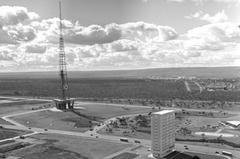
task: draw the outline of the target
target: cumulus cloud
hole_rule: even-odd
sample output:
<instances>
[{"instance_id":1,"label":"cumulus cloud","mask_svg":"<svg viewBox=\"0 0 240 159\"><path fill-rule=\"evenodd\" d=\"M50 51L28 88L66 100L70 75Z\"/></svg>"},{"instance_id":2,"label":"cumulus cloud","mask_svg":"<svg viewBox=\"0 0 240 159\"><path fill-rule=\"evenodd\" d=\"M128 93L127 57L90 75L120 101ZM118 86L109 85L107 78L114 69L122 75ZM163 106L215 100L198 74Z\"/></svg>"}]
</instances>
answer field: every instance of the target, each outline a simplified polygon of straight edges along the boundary
<instances>
[{"instance_id":1,"label":"cumulus cloud","mask_svg":"<svg viewBox=\"0 0 240 159\"><path fill-rule=\"evenodd\" d=\"M108 50L119 52L129 51L136 50L137 50L139 46L138 47L139 43L138 42L124 39L120 40L119 40L107 45Z\"/></svg>"},{"instance_id":2,"label":"cumulus cloud","mask_svg":"<svg viewBox=\"0 0 240 159\"><path fill-rule=\"evenodd\" d=\"M117 25L115 24L111 24L106 26L105 27L105 28L98 25L92 25L88 27L81 27L81 29L79 30L74 30L76 29L71 30L67 30L65 34L66 35L65 38L66 42L72 43L83 44L91 45L94 44L98 44L109 43L114 41L120 39L121 35L121 31Z\"/></svg>"},{"instance_id":3,"label":"cumulus cloud","mask_svg":"<svg viewBox=\"0 0 240 159\"><path fill-rule=\"evenodd\" d=\"M198 4L202 4L210 1L208 0L168 0L166 1L175 2L180 2L178 3L182 2L186 2L190 1L195 3ZM212 2L225 3L239 3L240 1L240 0L211 0Z\"/></svg>"},{"instance_id":4,"label":"cumulus cloud","mask_svg":"<svg viewBox=\"0 0 240 159\"><path fill-rule=\"evenodd\" d=\"M104 27L97 25L91 25L87 27L80 26L78 22L74 24L68 20L64 20L63 22L64 32L63 30L65 42L70 43L79 44L92 45L98 43L98 44L107 43L114 41L119 39L121 35L121 31L116 24L109 24ZM31 25L39 30L39 36L40 40L43 40L47 42L56 43L58 42L59 32L58 33L59 27L59 19L57 18L51 18L53 19L44 20L40 22L35 22L31 23Z\"/></svg>"},{"instance_id":5,"label":"cumulus cloud","mask_svg":"<svg viewBox=\"0 0 240 159\"><path fill-rule=\"evenodd\" d=\"M17 44L17 42L9 35L7 30L2 30L4 29L0 28L0 45L1 43L6 44Z\"/></svg>"},{"instance_id":6,"label":"cumulus cloud","mask_svg":"<svg viewBox=\"0 0 240 159\"><path fill-rule=\"evenodd\" d=\"M0 61L12 61L15 59L13 58L17 56L9 51L11 50L5 49L1 50L0 51Z\"/></svg>"},{"instance_id":7,"label":"cumulus cloud","mask_svg":"<svg viewBox=\"0 0 240 159\"><path fill-rule=\"evenodd\" d=\"M186 66L203 66L231 65L236 63L238 53L237 49L231 50L230 47L226 47L228 42L220 43L216 42L214 46L200 38L188 38L183 40L177 39L169 41L159 42L145 42L122 39L110 43L90 45L66 45L66 54L68 66L69 69L79 70L84 69L120 69L150 67L163 67ZM35 69L39 68L48 70L51 69L57 69L58 63L58 49L56 44L47 47L45 52L40 54L25 53L23 48L18 47L13 54L8 54L18 65L19 68L26 69ZM233 48L240 48L240 44L235 44ZM202 43L199 43L198 40L202 40ZM221 48L217 45L220 44Z\"/></svg>"},{"instance_id":8,"label":"cumulus cloud","mask_svg":"<svg viewBox=\"0 0 240 159\"><path fill-rule=\"evenodd\" d=\"M30 12L26 9L28 8L17 6L0 6L0 26L10 25L14 25L27 20L34 20L39 18L39 15L33 12Z\"/></svg>"},{"instance_id":9,"label":"cumulus cloud","mask_svg":"<svg viewBox=\"0 0 240 159\"><path fill-rule=\"evenodd\" d=\"M185 0L169 0L167 1L174 2L183 2Z\"/></svg>"},{"instance_id":10,"label":"cumulus cloud","mask_svg":"<svg viewBox=\"0 0 240 159\"><path fill-rule=\"evenodd\" d=\"M224 44L220 43L222 42L212 41L207 41L204 39L190 39L192 40L187 40L183 42L183 47L187 50L204 50L215 51L224 49Z\"/></svg>"},{"instance_id":11,"label":"cumulus cloud","mask_svg":"<svg viewBox=\"0 0 240 159\"><path fill-rule=\"evenodd\" d=\"M200 11L197 12L189 16L185 16L185 18L190 19L198 19L204 21L206 21L212 23L217 23L224 22L228 21L228 19L227 15L226 15L224 10L220 11L222 12L219 12L212 16L208 14L204 14L204 12Z\"/></svg>"},{"instance_id":12,"label":"cumulus cloud","mask_svg":"<svg viewBox=\"0 0 240 159\"><path fill-rule=\"evenodd\" d=\"M163 26L157 25L141 22L137 22L133 23L127 23L120 25L120 27L122 31L122 38L125 39L135 40L135 39L143 41L155 41L153 40L160 41L165 41L175 39L178 35L174 28L172 28L168 26Z\"/></svg>"},{"instance_id":13,"label":"cumulus cloud","mask_svg":"<svg viewBox=\"0 0 240 159\"><path fill-rule=\"evenodd\" d=\"M0 43L13 44L18 44L20 42L25 42L32 41L36 36L36 30L32 27L27 25L17 24L19 25L5 26L1 28L0 29Z\"/></svg>"},{"instance_id":14,"label":"cumulus cloud","mask_svg":"<svg viewBox=\"0 0 240 159\"><path fill-rule=\"evenodd\" d=\"M16 41L29 41L33 40L36 36L36 32L34 28L30 26L26 25L18 24L20 25L8 26L4 27L3 29L7 31L9 36Z\"/></svg>"},{"instance_id":15,"label":"cumulus cloud","mask_svg":"<svg viewBox=\"0 0 240 159\"><path fill-rule=\"evenodd\" d=\"M193 29L188 31L187 34L188 38L201 39L203 39L210 42L239 42L240 38L240 30L237 24L227 22L225 23L220 23L210 24L199 27Z\"/></svg>"},{"instance_id":16,"label":"cumulus cloud","mask_svg":"<svg viewBox=\"0 0 240 159\"><path fill-rule=\"evenodd\" d=\"M190 30L183 34L179 35L175 29L169 26L165 26L141 22L135 22L120 24L108 24L104 26L97 25L83 26L78 22L74 23L68 20L63 20L63 32L64 36L66 57L69 69L79 70L80 69L119 69L130 68L155 67L193 66L203 66L228 65L237 64L239 58L238 51L240 48L240 30L237 24L226 22L227 17L224 18L225 13L223 11L212 16L199 11L191 16L192 19L199 19L210 22L211 24L204 25ZM0 28L0 67L5 66L10 68L26 70L43 69L50 70L52 69L57 70L58 62L59 19L55 18L31 21L34 17L31 18L29 12L25 10L28 14L28 18L18 18L10 23L5 19L4 26Z\"/></svg>"},{"instance_id":17,"label":"cumulus cloud","mask_svg":"<svg viewBox=\"0 0 240 159\"><path fill-rule=\"evenodd\" d=\"M25 52L30 53L45 53L46 49L46 45L44 44L27 44L25 47Z\"/></svg>"},{"instance_id":18,"label":"cumulus cloud","mask_svg":"<svg viewBox=\"0 0 240 159\"><path fill-rule=\"evenodd\" d=\"M105 26L95 25L91 25L87 27L82 26L77 23L74 24L69 21L65 20L63 21L64 31L64 36L65 42L69 43L87 45L99 44L110 43L121 39L136 40L147 41L151 40L164 41L171 40L177 37L177 32L172 28L168 26L163 26L157 25L141 22L130 23L120 24L109 24ZM57 43L59 34L58 29L59 21L57 17L52 19L44 20L40 22L31 22L31 26L39 30L38 35L38 40L41 41L49 42L53 43Z\"/></svg>"}]
</instances>

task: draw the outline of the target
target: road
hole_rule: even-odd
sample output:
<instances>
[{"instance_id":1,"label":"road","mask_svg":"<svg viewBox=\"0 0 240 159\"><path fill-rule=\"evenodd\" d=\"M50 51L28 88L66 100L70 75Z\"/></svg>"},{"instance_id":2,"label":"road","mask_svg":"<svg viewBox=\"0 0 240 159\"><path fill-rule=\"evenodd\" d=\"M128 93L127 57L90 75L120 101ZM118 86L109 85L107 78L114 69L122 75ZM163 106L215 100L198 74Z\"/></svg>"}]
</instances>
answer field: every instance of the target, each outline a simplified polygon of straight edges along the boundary
<instances>
[{"instance_id":1,"label":"road","mask_svg":"<svg viewBox=\"0 0 240 159\"><path fill-rule=\"evenodd\" d=\"M184 81L185 85L186 88L188 92L192 92L191 91L188 81Z\"/></svg>"},{"instance_id":2,"label":"road","mask_svg":"<svg viewBox=\"0 0 240 159\"><path fill-rule=\"evenodd\" d=\"M0 96L0 98L1 98L16 99L14 100L18 99L29 100L33 101L31 100L42 101L50 102L54 101L49 99L35 98L31 98L19 97L5 96Z\"/></svg>"},{"instance_id":3,"label":"road","mask_svg":"<svg viewBox=\"0 0 240 159\"><path fill-rule=\"evenodd\" d=\"M183 147L187 145L188 148L190 148L186 151L194 152L198 152L206 154L215 155L216 155L216 151L217 152L221 153L223 151L227 151L232 153L233 155L233 159L239 159L240 153L240 151L233 150L229 150L218 148L211 147L210 149L210 147L206 145L207 146L192 145L186 144L175 143L175 148L179 151L185 151L185 147Z\"/></svg>"},{"instance_id":4,"label":"road","mask_svg":"<svg viewBox=\"0 0 240 159\"><path fill-rule=\"evenodd\" d=\"M97 138L100 140L105 140L109 142L121 143L125 143L120 141L121 137L117 136L113 136L107 135L98 134L97 131L104 127L106 124L112 120L116 119L116 117L115 117L105 121L101 126L97 126L93 128L93 131L81 132L73 132L69 131L57 130L50 129L46 130L41 128L31 127L31 129L32 133L30 133L23 136L29 136L34 135L39 133L56 134L66 135L77 136L87 138ZM48 108L44 109L27 111L9 114L0 117L3 119L13 124L14 125L4 125L5 128L21 130L28 130L29 132L29 128L11 119L10 117L21 115L38 112L48 110L52 108ZM216 148L209 148L208 146L204 146L187 144L189 151L199 152L209 154L215 154L216 151L220 152L224 151L224 149ZM134 140L139 140L144 147L151 147L151 141L149 140L141 139L129 138L129 142L124 144L128 144L130 143L135 147L139 145L139 144L134 143ZM175 146L177 151L185 151L185 144L176 143ZM226 150L230 152L234 155L233 159L238 159L238 156L240 156L240 152L235 150ZM131 107L144 107L142 106L132 105L112 104L107 104L110 105L114 106ZM103 103L84 102L79 102L79 104L92 104L107 105ZM8 139L0 140L0 142L2 141L19 138L19 136L16 136L18 137ZM129 149L127 148L120 152L124 152L129 151ZM113 155L113 153L111 156L108 156L104 159L107 159ZM194 110L196 109L188 109L190 110ZM114 155L116 155L121 153L117 153ZM128 116L132 116L130 115L125 115ZM168 107L165 109L169 109ZM178 108L174 108L172 109L176 109ZM197 111L201 111L203 110L199 110Z\"/></svg>"}]
</instances>

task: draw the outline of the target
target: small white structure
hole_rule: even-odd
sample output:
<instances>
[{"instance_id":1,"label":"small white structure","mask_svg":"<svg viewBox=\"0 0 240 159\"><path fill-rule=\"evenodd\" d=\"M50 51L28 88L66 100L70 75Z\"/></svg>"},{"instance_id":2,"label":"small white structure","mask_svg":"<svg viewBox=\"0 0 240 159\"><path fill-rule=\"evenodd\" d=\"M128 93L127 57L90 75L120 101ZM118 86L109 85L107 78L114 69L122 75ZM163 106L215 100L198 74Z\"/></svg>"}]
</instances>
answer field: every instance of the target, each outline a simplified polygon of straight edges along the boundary
<instances>
[{"instance_id":1,"label":"small white structure","mask_svg":"<svg viewBox=\"0 0 240 159\"><path fill-rule=\"evenodd\" d=\"M167 155L173 151L175 144L175 111L173 110L163 110L158 112L152 113L151 122L151 135L152 147L152 151L153 157L157 158L161 158Z\"/></svg>"},{"instance_id":2,"label":"small white structure","mask_svg":"<svg viewBox=\"0 0 240 159\"><path fill-rule=\"evenodd\" d=\"M225 124L234 128L240 128L240 121L225 121Z\"/></svg>"}]
</instances>

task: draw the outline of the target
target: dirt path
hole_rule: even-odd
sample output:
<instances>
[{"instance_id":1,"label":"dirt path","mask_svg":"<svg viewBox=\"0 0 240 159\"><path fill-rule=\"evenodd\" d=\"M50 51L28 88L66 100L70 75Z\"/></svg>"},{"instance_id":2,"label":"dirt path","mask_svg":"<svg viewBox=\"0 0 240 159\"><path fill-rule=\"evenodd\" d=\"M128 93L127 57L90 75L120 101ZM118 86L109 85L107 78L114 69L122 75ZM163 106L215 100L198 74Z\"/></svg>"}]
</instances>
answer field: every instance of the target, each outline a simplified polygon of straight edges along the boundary
<instances>
[{"instance_id":1,"label":"dirt path","mask_svg":"<svg viewBox=\"0 0 240 159\"><path fill-rule=\"evenodd\" d=\"M193 81L199 88L200 94L203 90L203 87L198 83L199 82Z\"/></svg>"},{"instance_id":2,"label":"dirt path","mask_svg":"<svg viewBox=\"0 0 240 159\"><path fill-rule=\"evenodd\" d=\"M184 81L186 89L188 92L191 92L191 90L189 86L189 83L186 81Z\"/></svg>"}]
</instances>

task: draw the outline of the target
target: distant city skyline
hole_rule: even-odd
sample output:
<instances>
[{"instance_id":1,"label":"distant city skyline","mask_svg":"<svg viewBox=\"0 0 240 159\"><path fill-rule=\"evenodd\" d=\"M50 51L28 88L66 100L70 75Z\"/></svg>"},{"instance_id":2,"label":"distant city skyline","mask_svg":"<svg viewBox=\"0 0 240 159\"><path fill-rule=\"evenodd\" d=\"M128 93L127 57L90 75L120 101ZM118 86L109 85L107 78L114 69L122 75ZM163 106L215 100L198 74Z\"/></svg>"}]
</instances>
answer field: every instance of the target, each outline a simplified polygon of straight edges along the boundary
<instances>
[{"instance_id":1,"label":"distant city skyline","mask_svg":"<svg viewBox=\"0 0 240 159\"><path fill-rule=\"evenodd\" d=\"M68 64L68 70L105 70L128 69L150 68L165 67L189 67L240 66L240 35L239 22L240 16L239 12L240 4L240 0L62 0L62 6L64 29L65 48ZM58 64L58 26L59 22L58 15L58 0L53 0L49 1L45 0L0 0L0 67L1 71L40 71L57 70Z\"/></svg>"}]
</instances>

